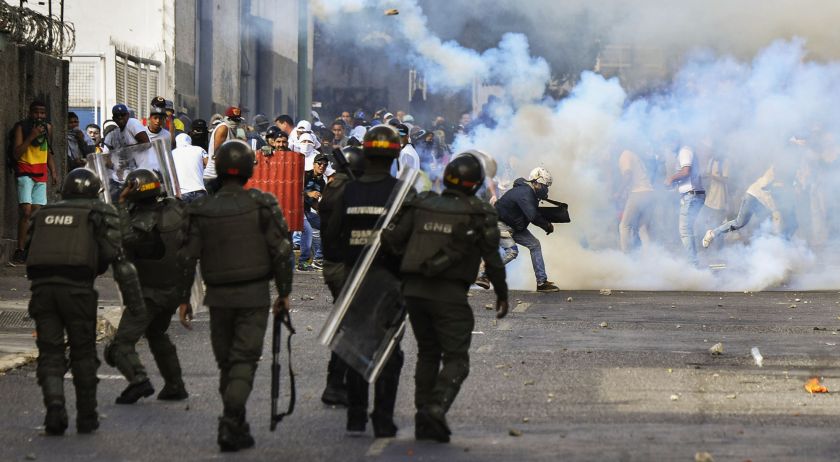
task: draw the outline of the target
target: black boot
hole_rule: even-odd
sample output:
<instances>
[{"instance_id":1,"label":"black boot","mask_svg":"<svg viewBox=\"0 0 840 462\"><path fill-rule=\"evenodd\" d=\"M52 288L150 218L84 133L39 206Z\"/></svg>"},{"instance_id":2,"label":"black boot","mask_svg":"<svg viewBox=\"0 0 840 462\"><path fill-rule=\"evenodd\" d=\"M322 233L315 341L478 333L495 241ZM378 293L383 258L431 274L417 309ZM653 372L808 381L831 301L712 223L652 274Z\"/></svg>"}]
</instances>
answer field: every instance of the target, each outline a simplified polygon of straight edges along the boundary
<instances>
[{"instance_id":1,"label":"black boot","mask_svg":"<svg viewBox=\"0 0 840 462\"><path fill-rule=\"evenodd\" d=\"M63 435L68 426L68 417L64 403L57 403L59 402L48 405L44 423L46 434L53 436L59 436Z\"/></svg>"},{"instance_id":2,"label":"black boot","mask_svg":"<svg viewBox=\"0 0 840 462\"><path fill-rule=\"evenodd\" d=\"M340 387L328 383L321 397L321 401L325 404L330 405L343 406L347 406L347 391L345 387Z\"/></svg>"},{"instance_id":3,"label":"black boot","mask_svg":"<svg viewBox=\"0 0 840 462\"><path fill-rule=\"evenodd\" d=\"M120 396L116 398L116 404L135 404L140 398L148 397L154 394L154 389L149 380L145 378L142 382L129 384L129 386L122 392Z\"/></svg>"},{"instance_id":4,"label":"black boot","mask_svg":"<svg viewBox=\"0 0 840 462\"><path fill-rule=\"evenodd\" d=\"M254 446L255 442L250 432L250 426L245 422L243 417L224 416L219 419L218 437L217 441L222 452L235 452L241 449L246 449Z\"/></svg>"},{"instance_id":5,"label":"black boot","mask_svg":"<svg viewBox=\"0 0 840 462\"><path fill-rule=\"evenodd\" d=\"M185 388L183 383L177 384L170 383L166 383L157 397L158 400L173 401L177 401L187 399L189 395Z\"/></svg>"},{"instance_id":6,"label":"black boot","mask_svg":"<svg viewBox=\"0 0 840 462\"><path fill-rule=\"evenodd\" d=\"M415 416L415 436L417 440L428 439L444 443L449 443L451 432L445 419L445 414L439 405L429 405L418 411Z\"/></svg>"},{"instance_id":7,"label":"black boot","mask_svg":"<svg viewBox=\"0 0 840 462\"><path fill-rule=\"evenodd\" d=\"M366 409L360 408L348 408L346 429L349 435L354 436L358 436L366 431L367 415Z\"/></svg>"},{"instance_id":8,"label":"black boot","mask_svg":"<svg viewBox=\"0 0 840 462\"><path fill-rule=\"evenodd\" d=\"M339 357L334 353L332 353L328 365L327 384L321 398L322 402L328 405L335 405L348 406L348 398L347 387L345 382L345 378L347 373L347 364Z\"/></svg>"},{"instance_id":9,"label":"black boot","mask_svg":"<svg viewBox=\"0 0 840 462\"><path fill-rule=\"evenodd\" d=\"M393 420L393 415L379 415L375 412L369 415L370 416L374 431L374 436L377 438L388 438L395 437L398 429Z\"/></svg>"}]
</instances>

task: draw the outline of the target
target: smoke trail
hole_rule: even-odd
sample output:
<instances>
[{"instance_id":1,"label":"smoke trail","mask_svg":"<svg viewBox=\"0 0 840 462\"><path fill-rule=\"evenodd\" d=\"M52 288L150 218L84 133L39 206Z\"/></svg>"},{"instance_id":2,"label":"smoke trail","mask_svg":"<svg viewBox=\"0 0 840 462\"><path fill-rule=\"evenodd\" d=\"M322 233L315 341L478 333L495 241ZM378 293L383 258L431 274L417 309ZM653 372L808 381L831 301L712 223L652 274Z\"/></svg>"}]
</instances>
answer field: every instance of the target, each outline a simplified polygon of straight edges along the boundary
<instances>
[{"instance_id":1,"label":"smoke trail","mask_svg":"<svg viewBox=\"0 0 840 462\"><path fill-rule=\"evenodd\" d=\"M528 41L520 34L505 35L497 46L481 53L435 36L416 1L389 2L384 0L333 0L321 2L319 16L327 22L339 15L360 14L359 30L370 46L385 45L392 58L424 70L435 92L467 88L476 80L503 85L507 98L493 109L498 128L479 127L469 136L456 139L455 150L477 148L492 154L519 177L538 164L549 168L556 177L551 196L570 203L574 224L560 226L554 236L540 236L550 278L564 288L686 289L758 290L771 287L824 288L840 286L840 275L821 266L837 247L832 235L840 230L839 215L829 201L840 182L837 143L831 136L839 129L840 65L812 60L834 58L838 51L825 45L837 37L830 14L822 15L809 8L791 16L789 2L779 0L737 3L688 1L661 11L661 2L612 0L595 12L583 2L534 2L520 11L541 31L555 14L588 11L592 25L603 28L605 41L644 46L655 45L676 56L678 69L668 83L653 94L631 98L619 81L584 71L568 97L556 102L542 98L550 74L545 60L531 56ZM647 160L654 159L672 174L678 145L692 146L703 169L712 155L731 162L728 202L737 205L746 188L771 165L791 173L799 228L791 241L776 236L760 216L719 251L701 251L703 263L726 263L725 271L696 270L688 263L676 230L678 194L660 188L651 241L635 254L626 255L618 251L618 217L623 204L614 197L618 173L617 156L628 148ZM533 273L524 254L508 268L513 288L533 288ZM490 6L506 7L492 0L478 0L464 16L481 16ZM759 22L738 8L760 7L768 20ZM400 8L400 22L369 11ZM770 42L777 37L790 38L794 32L809 38ZM837 11L837 4L816 1L828 12ZM706 227L697 224L698 241ZM455 6L445 13L456 19ZM790 138L805 140L794 144Z\"/></svg>"}]
</instances>

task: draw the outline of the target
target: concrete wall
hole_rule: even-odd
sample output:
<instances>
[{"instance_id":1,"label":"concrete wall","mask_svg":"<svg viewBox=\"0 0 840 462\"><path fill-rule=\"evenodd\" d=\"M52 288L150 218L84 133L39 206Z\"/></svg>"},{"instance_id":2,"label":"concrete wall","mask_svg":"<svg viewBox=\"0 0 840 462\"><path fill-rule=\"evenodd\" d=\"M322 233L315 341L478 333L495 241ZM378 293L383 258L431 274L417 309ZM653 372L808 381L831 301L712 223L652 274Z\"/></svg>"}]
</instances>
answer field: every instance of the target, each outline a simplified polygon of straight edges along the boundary
<instances>
[{"instance_id":1,"label":"concrete wall","mask_svg":"<svg viewBox=\"0 0 840 462\"><path fill-rule=\"evenodd\" d=\"M4 101L4 110L0 112L0 145L3 151L0 161L0 190L3 194L0 204L0 262L6 262L14 249L13 241L17 236L17 194L15 177L6 167L6 147L8 143L8 133L15 123L27 116L30 102L35 99L41 99L48 104L48 116L53 126L52 148L55 154L54 158L59 175L65 171L66 145L66 119L67 111L68 63L58 59L9 42L7 35L0 33L0 81L5 82L0 88L0 101ZM57 189L48 183L48 190L51 200L55 200Z\"/></svg>"}]
</instances>

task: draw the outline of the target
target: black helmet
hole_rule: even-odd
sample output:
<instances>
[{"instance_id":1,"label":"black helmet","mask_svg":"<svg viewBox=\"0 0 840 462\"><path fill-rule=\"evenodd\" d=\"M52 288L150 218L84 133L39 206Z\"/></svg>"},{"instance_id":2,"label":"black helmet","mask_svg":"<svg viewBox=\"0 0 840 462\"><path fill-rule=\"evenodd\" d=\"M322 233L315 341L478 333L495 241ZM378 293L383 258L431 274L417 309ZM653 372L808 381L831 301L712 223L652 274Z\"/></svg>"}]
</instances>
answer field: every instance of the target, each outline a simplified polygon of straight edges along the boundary
<instances>
[{"instance_id":1,"label":"black helmet","mask_svg":"<svg viewBox=\"0 0 840 462\"><path fill-rule=\"evenodd\" d=\"M348 164L348 166L352 173L357 177L361 176L364 172L365 168L363 150L357 146L347 146L341 149Z\"/></svg>"},{"instance_id":2,"label":"black helmet","mask_svg":"<svg viewBox=\"0 0 840 462\"><path fill-rule=\"evenodd\" d=\"M137 201L149 198L156 198L160 196L162 191L161 183L159 177L152 171L145 169L137 169L127 174L125 182L131 187L130 191L126 194L126 199L130 201Z\"/></svg>"},{"instance_id":3,"label":"black helmet","mask_svg":"<svg viewBox=\"0 0 840 462\"><path fill-rule=\"evenodd\" d=\"M363 143L364 151L364 156L395 158L399 157L400 152L402 148L400 137L396 129L387 125L377 125L366 132Z\"/></svg>"},{"instance_id":4,"label":"black helmet","mask_svg":"<svg viewBox=\"0 0 840 462\"><path fill-rule=\"evenodd\" d=\"M281 133L281 129L274 125L272 125L267 128L265 135L266 140L270 139L274 139L278 137Z\"/></svg>"},{"instance_id":5,"label":"black helmet","mask_svg":"<svg viewBox=\"0 0 840 462\"><path fill-rule=\"evenodd\" d=\"M253 175L255 157L254 153L248 144L240 140L230 140L223 143L215 154L215 165L218 176L222 177L227 176L232 176L241 178L247 180Z\"/></svg>"},{"instance_id":6,"label":"black helmet","mask_svg":"<svg viewBox=\"0 0 840 462\"><path fill-rule=\"evenodd\" d=\"M63 199L75 199L79 198L94 199L98 197L102 189L102 182L93 171L83 168L76 168L68 173L63 183L61 194Z\"/></svg>"},{"instance_id":7,"label":"black helmet","mask_svg":"<svg viewBox=\"0 0 840 462\"><path fill-rule=\"evenodd\" d=\"M470 195L475 194L484 182L485 176L481 161L471 153L462 153L446 165L444 172L444 185L448 188L457 190Z\"/></svg>"}]
</instances>

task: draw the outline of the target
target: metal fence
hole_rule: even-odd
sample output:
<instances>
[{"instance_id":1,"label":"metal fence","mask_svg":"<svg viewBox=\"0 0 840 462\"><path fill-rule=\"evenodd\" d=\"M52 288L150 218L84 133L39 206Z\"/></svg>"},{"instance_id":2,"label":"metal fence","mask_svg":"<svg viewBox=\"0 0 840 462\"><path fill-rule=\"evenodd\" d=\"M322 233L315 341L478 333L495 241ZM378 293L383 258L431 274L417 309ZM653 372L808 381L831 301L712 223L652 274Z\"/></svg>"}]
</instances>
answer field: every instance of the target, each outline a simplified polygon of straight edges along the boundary
<instances>
[{"instance_id":1,"label":"metal fence","mask_svg":"<svg viewBox=\"0 0 840 462\"><path fill-rule=\"evenodd\" d=\"M72 52L75 46L75 31L72 23L64 22L55 16L48 17L26 8L12 6L4 1L0 1L0 31L8 33L13 41L20 44L31 46L39 51L57 56L61 56Z\"/></svg>"}]
</instances>

